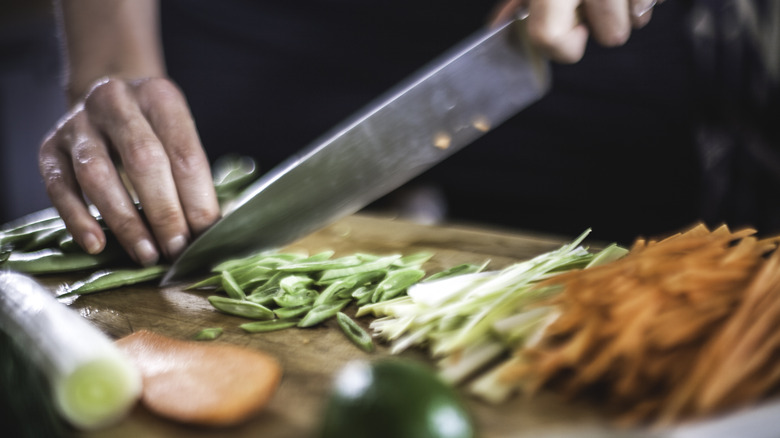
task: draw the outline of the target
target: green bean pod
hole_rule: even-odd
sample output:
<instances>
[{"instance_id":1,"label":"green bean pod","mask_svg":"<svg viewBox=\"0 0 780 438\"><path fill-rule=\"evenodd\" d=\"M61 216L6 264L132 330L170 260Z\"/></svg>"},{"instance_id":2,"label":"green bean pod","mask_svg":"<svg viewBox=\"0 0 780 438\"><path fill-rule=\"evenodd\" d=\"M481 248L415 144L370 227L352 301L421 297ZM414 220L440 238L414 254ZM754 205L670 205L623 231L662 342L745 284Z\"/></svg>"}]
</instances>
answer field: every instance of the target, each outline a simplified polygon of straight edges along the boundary
<instances>
[{"instance_id":1,"label":"green bean pod","mask_svg":"<svg viewBox=\"0 0 780 438\"><path fill-rule=\"evenodd\" d=\"M298 324L298 327L310 327L321 323L333 317L347 305L351 301L348 299L341 300L314 307L308 312Z\"/></svg>"},{"instance_id":2,"label":"green bean pod","mask_svg":"<svg viewBox=\"0 0 780 438\"><path fill-rule=\"evenodd\" d=\"M291 319L277 319L264 321L260 321L241 324L239 327L248 332L255 333L275 331L285 329L297 326L300 321L296 317Z\"/></svg>"},{"instance_id":3,"label":"green bean pod","mask_svg":"<svg viewBox=\"0 0 780 438\"><path fill-rule=\"evenodd\" d=\"M253 319L262 320L274 319L275 315L271 310L264 306L245 300L240 300L219 296L209 296L208 301L218 310L227 314Z\"/></svg>"},{"instance_id":4,"label":"green bean pod","mask_svg":"<svg viewBox=\"0 0 780 438\"><path fill-rule=\"evenodd\" d=\"M342 312L336 313L337 322L342 331L350 341L364 351L371 352L374 350L374 344L369 334L364 330L353 320L347 315Z\"/></svg>"}]
</instances>

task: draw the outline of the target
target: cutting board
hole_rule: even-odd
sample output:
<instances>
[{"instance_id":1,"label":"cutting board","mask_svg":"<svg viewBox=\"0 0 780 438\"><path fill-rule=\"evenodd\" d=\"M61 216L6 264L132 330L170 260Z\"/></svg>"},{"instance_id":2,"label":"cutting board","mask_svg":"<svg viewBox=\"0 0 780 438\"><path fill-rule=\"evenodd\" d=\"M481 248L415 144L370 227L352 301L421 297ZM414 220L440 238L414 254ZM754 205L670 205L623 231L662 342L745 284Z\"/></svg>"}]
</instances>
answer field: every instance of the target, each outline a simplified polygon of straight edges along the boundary
<instances>
[{"instance_id":1,"label":"cutting board","mask_svg":"<svg viewBox=\"0 0 780 438\"><path fill-rule=\"evenodd\" d=\"M195 428L156 417L140 406L123 422L109 429L82 435L91 438L146 437L246 437L301 438L314 437L327 394L335 373L350 360L378 358L389 355L387 346L380 344L374 353L363 353L346 339L333 320L317 327L306 329L295 328L271 333L248 334L237 326L248 320L219 313L208 303L206 291L186 291L179 287L160 288L154 285L130 287L81 297L68 304L110 336L117 338L144 329L186 340L204 327L222 327L225 333L215 341L259 349L276 356L284 367L284 376L279 390L266 410L242 425L227 429L211 429ZM424 266L431 273L462 263L480 263L490 259L489 269L497 269L559 247L576 236L553 237L467 227L428 226L380 217L353 215L290 245L282 250L314 253L324 250L334 250L338 256L361 252L384 254L430 251L436 255ZM481 438L518 437L595 437L624 436L632 431L614 429L598 411L598 406L568 404L549 393L531 399L516 396L510 402L496 406L465 396L468 404L476 419ZM53 288L66 279L57 277L41 278L42 283ZM423 350L404 352L407 357L429 360ZM364 318L357 321L366 327L370 319Z\"/></svg>"}]
</instances>

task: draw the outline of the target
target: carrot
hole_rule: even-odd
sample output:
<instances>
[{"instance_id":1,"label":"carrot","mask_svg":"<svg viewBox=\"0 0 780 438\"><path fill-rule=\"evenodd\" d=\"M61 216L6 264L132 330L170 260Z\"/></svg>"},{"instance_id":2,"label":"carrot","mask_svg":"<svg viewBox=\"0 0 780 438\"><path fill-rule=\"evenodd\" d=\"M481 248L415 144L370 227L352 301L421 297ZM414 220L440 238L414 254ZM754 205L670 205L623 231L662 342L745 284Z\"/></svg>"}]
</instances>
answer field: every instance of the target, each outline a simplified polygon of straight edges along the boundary
<instances>
[{"instance_id":1,"label":"carrot","mask_svg":"<svg viewBox=\"0 0 780 438\"><path fill-rule=\"evenodd\" d=\"M213 426L224 426L240 423L266 406L278 387L282 374L280 365L276 359L258 351L225 344L205 344L193 341L182 341L148 331L142 330L115 341L119 348L132 359L141 372L143 380L142 402L150 411L167 418L186 423Z\"/></svg>"},{"instance_id":2,"label":"carrot","mask_svg":"<svg viewBox=\"0 0 780 438\"><path fill-rule=\"evenodd\" d=\"M777 329L780 318L780 236L758 240L753 229L730 230L726 225L710 230L701 223L687 230L662 239L637 239L626 256L611 263L579 271L572 271L551 278L539 286L563 285L563 292L550 301L560 309L560 316L546 330L543 337L535 346L516 352L517 359L505 367L501 379L532 391L553 390L570 399L594 397L621 419L630 422L669 423L709 415L759 400L780 391L780 336Z\"/></svg>"}]
</instances>

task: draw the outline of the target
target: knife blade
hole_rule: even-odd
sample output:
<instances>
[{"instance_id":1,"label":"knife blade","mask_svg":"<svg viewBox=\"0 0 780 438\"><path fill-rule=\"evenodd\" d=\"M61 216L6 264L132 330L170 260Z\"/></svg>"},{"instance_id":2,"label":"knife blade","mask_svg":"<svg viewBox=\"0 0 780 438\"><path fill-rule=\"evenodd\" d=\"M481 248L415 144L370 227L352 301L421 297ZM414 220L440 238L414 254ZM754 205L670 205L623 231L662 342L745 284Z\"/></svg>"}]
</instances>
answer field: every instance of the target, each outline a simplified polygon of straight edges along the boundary
<instances>
[{"instance_id":1,"label":"knife blade","mask_svg":"<svg viewBox=\"0 0 780 438\"><path fill-rule=\"evenodd\" d=\"M448 157L542 97L550 86L548 62L537 54L525 40L522 19L518 18L499 26L481 30L454 47L291 158L261 177L245 190L217 223L192 242L173 264L162 281L162 285L172 284L198 272L203 273L223 260L283 246L360 209Z\"/></svg>"}]
</instances>

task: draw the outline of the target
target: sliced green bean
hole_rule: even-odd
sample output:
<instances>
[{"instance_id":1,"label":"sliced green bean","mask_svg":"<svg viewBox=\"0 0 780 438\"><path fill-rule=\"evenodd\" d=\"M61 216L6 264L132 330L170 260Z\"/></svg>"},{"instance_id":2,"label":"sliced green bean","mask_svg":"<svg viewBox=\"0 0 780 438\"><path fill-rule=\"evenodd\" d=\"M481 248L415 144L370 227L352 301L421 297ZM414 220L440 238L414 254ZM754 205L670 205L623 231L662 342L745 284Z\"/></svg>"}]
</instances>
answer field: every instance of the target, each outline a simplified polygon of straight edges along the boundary
<instances>
[{"instance_id":1,"label":"sliced green bean","mask_svg":"<svg viewBox=\"0 0 780 438\"><path fill-rule=\"evenodd\" d=\"M221 285L224 290L229 297L238 300L246 300L247 296L239 284L238 284L229 271L223 271L221 274Z\"/></svg>"},{"instance_id":2,"label":"sliced green bean","mask_svg":"<svg viewBox=\"0 0 780 438\"><path fill-rule=\"evenodd\" d=\"M277 319L264 321L260 321L241 324L239 327L248 332L253 333L257 333L275 331L289 328L297 326L300 320L296 318L289 319Z\"/></svg>"},{"instance_id":3,"label":"sliced green bean","mask_svg":"<svg viewBox=\"0 0 780 438\"><path fill-rule=\"evenodd\" d=\"M276 304L281 307L295 307L303 305L313 304L317 297L317 292L313 290L306 290L296 293L283 293L275 295L273 299Z\"/></svg>"},{"instance_id":4,"label":"sliced green bean","mask_svg":"<svg viewBox=\"0 0 780 438\"><path fill-rule=\"evenodd\" d=\"M309 277L301 275L290 275L284 277L280 279L279 285L281 289L290 294L299 294L309 290L312 290L308 287L313 284L313 280Z\"/></svg>"},{"instance_id":5,"label":"sliced green bean","mask_svg":"<svg viewBox=\"0 0 780 438\"><path fill-rule=\"evenodd\" d=\"M246 296L246 300L250 301L254 303L266 306L274 302L274 298L277 292L272 290L267 292L259 293L251 293Z\"/></svg>"},{"instance_id":6,"label":"sliced green bean","mask_svg":"<svg viewBox=\"0 0 780 438\"><path fill-rule=\"evenodd\" d=\"M377 286L372 297L372 302L385 301L391 299L403 292L410 286L417 282L424 277L425 271L413 268L405 268L389 272L387 276Z\"/></svg>"},{"instance_id":7,"label":"sliced green bean","mask_svg":"<svg viewBox=\"0 0 780 438\"><path fill-rule=\"evenodd\" d=\"M283 319L296 317L301 316L305 314L310 311L314 307L311 305L299 305L301 306L287 307L281 307L273 310L277 317Z\"/></svg>"},{"instance_id":8,"label":"sliced green bean","mask_svg":"<svg viewBox=\"0 0 780 438\"><path fill-rule=\"evenodd\" d=\"M372 352L374 349L374 344L369 334L364 330L353 320L347 315L342 312L336 313L337 322L342 331L351 342L366 352Z\"/></svg>"},{"instance_id":9,"label":"sliced green bean","mask_svg":"<svg viewBox=\"0 0 780 438\"><path fill-rule=\"evenodd\" d=\"M330 260L306 261L302 261L297 263L293 263L276 268L280 271L287 272L301 272L299 273L321 271L331 269L337 269L350 267L359 265L363 263L357 256L349 256Z\"/></svg>"},{"instance_id":10,"label":"sliced green bean","mask_svg":"<svg viewBox=\"0 0 780 438\"><path fill-rule=\"evenodd\" d=\"M401 257L400 255L392 255L390 256L382 257L375 260L352 267L348 267L337 269L332 269L324 271L319 281L325 281L348 276L360 273L364 273L372 271L386 269Z\"/></svg>"},{"instance_id":11,"label":"sliced green bean","mask_svg":"<svg viewBox=\"0 0 780 438\"><path fill-rule=\"evenodd\" d=\"M264 320L273 319L275 316L271 310L264 306L245 300L236 300L231 298L219 296L209 296L208 301L218 310L227 314L253 319Z\"/></svg>"},{"instance_id":12,"label":"sliced green bean","mask_svg":"<svg viewBox=\"0 0 780 438\"><path fill-rule=\"evenodd\" d=\"M308 312L298 324L298 327L310 327L321 323L333 317L347 305L351 301L348 299L341 300L314 307Z\"/></svg>"},{"instance_id":13,"label":"sliced green bean","mask_svg":"<svg viewBox=\"0 0 780 438\"><path fill-rule=\"evenodd\" d=\"M163 265L155 265L155 266L132 269L102 270L94 273L85 279L64 287L64 292L57 297L63 297L75 295L82 295L114 289L121 287L150 281L162 278L170 267Z\"/></svg>"},{"instance_id":14,"label":"sliced green bean","mask_svg":"<svg viewBox=\"0 0 780 438\"><path fill-rule=\"evenodd\" d=\"M362 306L371 302L371 298L375 289L376 288L363 287L359 287L353 291L352 296L356 301L356 305Z\"/></svg>"},{"instance_id":15,"label":"sliced green bean","mask_svg":"<svg viewBox=\"0 0 780 438\"><path fill-rule=\"evenodd\" d=\"M346 291L347 293L347 297L351 296L351 292L355 287L355 280L348 278L336 281L328 286L319 294L313 304L317 306L337 300L337 295L341 294Z\"/></svg>"},{"instance_id":16,"label":"sliced green bean","mask_svg":"<svg viewBox=\"0 0 780 438\"><path fill-rule=\"evenodd\" d=\"M433 253L424 251L401 257L400 259L393 263L393 266L401 267L402 268L417 267L421 266L433 257Z\"/></svg>"},{"instance_id":17,"label":"sliced green bean","mask_svg":"<svg viewBox=\"0 0 780 438\"><path fill-rule=\"evenodd\" d=\"M193 336L193 339L201 341L217 339L223 333L223 329L220 327L216 327L212 328L205 328L201 330Z\"/></svg>"}]
</instances>

